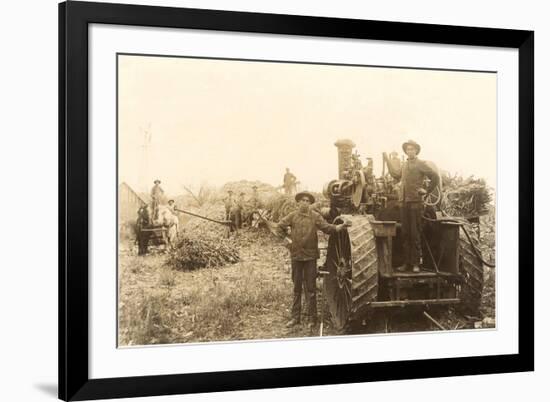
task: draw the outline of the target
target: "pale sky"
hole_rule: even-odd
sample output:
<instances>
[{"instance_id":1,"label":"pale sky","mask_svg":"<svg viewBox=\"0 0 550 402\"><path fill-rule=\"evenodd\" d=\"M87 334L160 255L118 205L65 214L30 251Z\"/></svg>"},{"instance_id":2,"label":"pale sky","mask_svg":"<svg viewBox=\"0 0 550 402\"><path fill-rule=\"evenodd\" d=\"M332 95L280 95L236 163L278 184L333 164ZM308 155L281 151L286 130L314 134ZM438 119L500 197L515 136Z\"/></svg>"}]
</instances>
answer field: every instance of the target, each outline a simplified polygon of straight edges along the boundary
<instances>
[{"instance_id":1,"label":"pale sky","mask_svg":"<svg viewBox=\"0 0 550 402\"><path fill-rule=\"evenodd\" d=\"M321 192L324 183L337 177L337 155L334 141L347 137L354 142L363 162L367 156L374 159L375 175L381 175L382 152L401 151L401 144L410 137L422 145L419 158L432 161L442 170L485 178L493 188L496 183L496 74L424 70L195 59L165 57L119 56L119 182L124 181L138 191L149 191L156 177L170 196L183 193L182 185L197 186L204 182L214 186L237 180L259 180L276 186L280 185L287 166L308 190ZM146 129L151 133L147 152L142 151Z\"/></svg>"}]
</instances>

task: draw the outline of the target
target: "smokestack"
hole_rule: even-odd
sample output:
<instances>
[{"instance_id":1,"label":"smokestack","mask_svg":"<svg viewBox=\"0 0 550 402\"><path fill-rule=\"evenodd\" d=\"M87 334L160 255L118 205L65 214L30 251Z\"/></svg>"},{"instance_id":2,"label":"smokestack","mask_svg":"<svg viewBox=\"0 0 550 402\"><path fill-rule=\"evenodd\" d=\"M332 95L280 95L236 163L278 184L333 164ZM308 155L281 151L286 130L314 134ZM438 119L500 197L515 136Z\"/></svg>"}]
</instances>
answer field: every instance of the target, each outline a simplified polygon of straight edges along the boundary
<instances>
[{"instance_id":1,"label":"smokestack","mask_svg":"<svg viewBox=\"0 0 550 402\"><path fill-rule=\"evenodd\" d=\"M336 141L334 145L338 148L338 175L339 179L344 179L344 171L349 171L351 168L351 160L352 150L355 146L352 140L346 139L341 139Z\"/></svg>"}]
</instances>

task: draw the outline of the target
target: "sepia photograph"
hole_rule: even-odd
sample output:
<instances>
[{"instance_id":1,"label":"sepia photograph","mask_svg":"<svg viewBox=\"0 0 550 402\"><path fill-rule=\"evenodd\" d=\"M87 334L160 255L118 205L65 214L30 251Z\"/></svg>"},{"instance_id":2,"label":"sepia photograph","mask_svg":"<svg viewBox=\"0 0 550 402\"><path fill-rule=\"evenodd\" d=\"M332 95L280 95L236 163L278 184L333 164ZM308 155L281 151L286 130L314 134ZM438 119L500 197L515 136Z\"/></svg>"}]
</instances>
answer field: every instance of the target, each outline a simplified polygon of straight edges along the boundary
<instances>
[{"instance_id":1,"label":"sepia photograph","mask_svg":"<svg viewBox=\"0 0 550 402\"><path fill-rule=\"evenodd\" d=\"M407 334L428 330L435 337L444 331L489 330L496 328L496 249L495 228L497 180L497 72L192 57L118 53L117 58L117 241L117 347L366 335Z\"/></svg>"}]
</instances>

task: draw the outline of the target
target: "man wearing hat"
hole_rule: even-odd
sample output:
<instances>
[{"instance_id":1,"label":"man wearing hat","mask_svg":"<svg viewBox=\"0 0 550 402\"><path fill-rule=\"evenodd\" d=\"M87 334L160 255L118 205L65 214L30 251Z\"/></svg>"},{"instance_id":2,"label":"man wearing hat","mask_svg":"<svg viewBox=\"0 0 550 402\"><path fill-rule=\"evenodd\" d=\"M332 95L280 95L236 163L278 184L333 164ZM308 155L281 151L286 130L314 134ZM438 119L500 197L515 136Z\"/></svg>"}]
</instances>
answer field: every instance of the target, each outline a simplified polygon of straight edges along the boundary
<instances>
[{"instance_id":1,"label":"man wearing hat","mask_svg":"<svg viewBox=\"0 0 550 402\"><path fill-rule=\"evenodd\" d=\"M255 185L253 185L252 188L252 194L250 198L249 202L253 210L257 210L257 209L261 208L261 205L258 192L257 189L259 188Z\"/></svg>"},{"instance_id":2,"label":"man wearing hat","mask_svg":"<svg viewBox=\"0 0 550 402\"><path fill-rule=\"evenodd\" d=\"M259 188L254 184L252 187L252 194L248 202L251 209L249 215L248 213L247 221L250 227L257 227L259 223L258 215L261 213L260 210L262 206L257 189Z\"/></svg>"},{"instance_id":3,"label":"man wearing hat","mask_svg":"<svg viewBox=\"0 0 550 402\"><path fill-rule=\"evenodd\" d=\"M301 319L301 301L302 287L304 283L309 309L308 313L310 320L309 325L311 329L317 324L316 283L317 271L316 262L319 257L317 229L327 233L339 232L349 225L348 223L337 225L333 225L326 222L321 215L309 208L316 200L310 192L301 192L294 196L299 208L295 211L290 213L279 222L278 226L281 231L291 227L291 242L290 247L293 290L292 317L286 327L290 327L300 323Z\"/></svg>"},{"instance_id":4,"label":"man wearing hat","mask_svg":"<svg viewBox=\"0 0 550 402\"><path fill-rule=\"evenodd\" d=\"M174 215L176 214L175 207L175 200L171 199L168 202L168 208Z\"/></svg>"},{"instance_id":5,"label":"man wearing hat","mask_svg":"<svg viewBox=\"0 0 550 402\"><path fill-rule=\"evenodd\" d=\"M164 192L162 188L160 187L161 181L157 179L154 181L154 185L151 191L151 200L153 216L153 220L157 220L158 218L158 208L164 196Z\"/></svg>"},{"instance_id":6,"label":"man wearing hat","mask_svg":"<svg viewBox=\"0 0 550 402\"><path fill-rule=\"evenodd\" d=\"M227 194L228 194L226 198L224 199L224 203L226 215L226 219L227 221L231 220L231 210L234 203L233 195L233 191L228 189Z\"/></svg>"},{"instance_id":7,"label":"man wearing hat","mask_svg":"<svg viewBox=\"0 0 550 402\"><path fill-rule=\"evenodd\" d=\"M235 222L238 229L241 229L244 221L246 217L246 213L245 209L246 205L245 198L245 193L241 192L238 197L235 203L234 212L235 218Z\"/></svg>"},{"instance_id":8,"label":"man wearing hat","mask_svg":"<svg viewBox=\"0 0 550 402\"><path fill-rule=\"evenodd\" d=\"M286 171L283 178L283 185L285 194L292 194L296 189L296 176L290 172L289 168L286 168Z\"/></svg>"},{"instance_id":9,"label":"man wearing hat","mask_svg":"<svg viewBox=\"0 0 550 402\"><path fill-rule=\"evenodd\" d=\"M399 271L405 271L410 269L414 272L420 272L421 242L421 222L423 210L423 196L432 192L439 185L439 174L424 161L417 158L421 148L419 144L412 140L403 143L402 148L404 152L407 156L407 160L403 163L400 170L389 167L390 173L395 179L401 181L401 188L399 199L401 206L401 230L403 241L403 248L404 264L396 269ZM427 189L422 188L426 177L431 181Z\"/></svg>"}]
</instances>

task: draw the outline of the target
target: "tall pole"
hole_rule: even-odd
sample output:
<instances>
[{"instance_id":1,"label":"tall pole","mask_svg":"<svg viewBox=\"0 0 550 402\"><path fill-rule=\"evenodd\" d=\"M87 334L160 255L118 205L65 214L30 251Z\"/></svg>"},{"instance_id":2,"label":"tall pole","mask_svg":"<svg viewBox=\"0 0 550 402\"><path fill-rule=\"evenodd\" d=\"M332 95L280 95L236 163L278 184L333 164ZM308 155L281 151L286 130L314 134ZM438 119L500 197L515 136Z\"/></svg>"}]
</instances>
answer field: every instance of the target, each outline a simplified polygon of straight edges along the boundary
<instances>
[{"instance_id":1,"label":"tall pole","mask_svg":"<svg viewBox=\"0 0 550 402\"><path fill-rule=\"evenodd\" d=\"M150 122L146 129L141 129L143 133L143 141L141 147L141 155L138 180L140 191L147 192L148 190L149 181L151 172L149 172L150 156L150 148L152 137L151 125Z\"/></svg>"}]
</instances>

